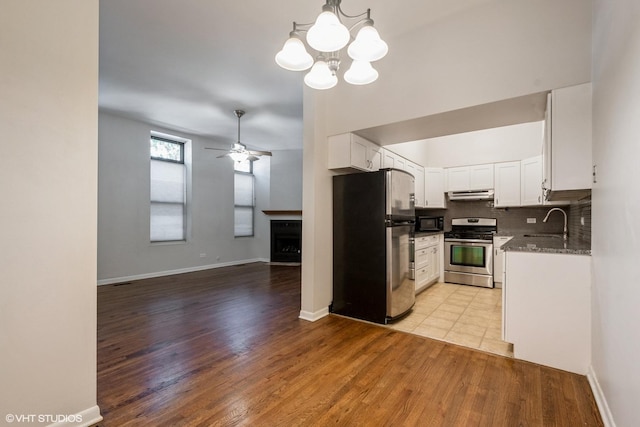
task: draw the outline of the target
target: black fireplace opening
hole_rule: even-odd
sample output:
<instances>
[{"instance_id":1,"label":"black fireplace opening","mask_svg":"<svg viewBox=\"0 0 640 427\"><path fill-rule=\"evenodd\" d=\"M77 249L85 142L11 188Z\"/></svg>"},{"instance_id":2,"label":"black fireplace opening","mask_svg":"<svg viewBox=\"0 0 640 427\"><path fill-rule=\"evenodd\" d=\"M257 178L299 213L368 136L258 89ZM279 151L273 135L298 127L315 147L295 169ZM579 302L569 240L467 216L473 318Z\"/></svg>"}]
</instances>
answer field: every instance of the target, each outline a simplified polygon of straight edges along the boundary
<instances>
[{"instance_id":1,"label":"black fireplace opening","mask_svg":"<svg viewBox=\"0 0 640 427\"><path fill-rule=\"evenodd\" d=\"M301 254L302 220L271 220L271 252L270 256L271 262L301 262Z\"/></svg>"}]
</instances>

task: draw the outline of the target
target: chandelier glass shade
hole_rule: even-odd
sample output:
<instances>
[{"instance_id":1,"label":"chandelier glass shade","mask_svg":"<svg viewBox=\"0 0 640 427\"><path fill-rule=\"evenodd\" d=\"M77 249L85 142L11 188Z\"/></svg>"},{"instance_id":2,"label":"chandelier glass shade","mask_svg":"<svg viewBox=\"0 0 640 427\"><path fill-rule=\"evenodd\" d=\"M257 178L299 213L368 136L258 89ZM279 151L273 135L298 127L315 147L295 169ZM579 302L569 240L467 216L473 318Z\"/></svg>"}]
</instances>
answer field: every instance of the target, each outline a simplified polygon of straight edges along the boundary
<instances>
[{"instance_id":1,"label":"chandelier glass shade","mask_svg":"<svg viewBox=\"0 0 640 427\"><path fill-rule=\"evenodd\" d=\"M276 63L282 68L293 71L302 71L311 67L314 62L313 57L306 51L304 43L293 34L285 43L282 50L276 55Z\"/></svg>"},{"instance_id":2,"label":"chandelier glass shade","mask_svg":"<svg viewBox=\"0 0 640 427\"><path fill-rule=\"evenodd\" d=\"M348 45L347 54L353 61L348 71L344 73L344 78L348 83L356 85L364 85L374 82L378 77L378 73L370 63L384 57L388 51L388 46L380 37L378 32L373 25L373 21L370 17L370 9L359 15L353 16L345 15L340 6L341 0L326 0L323 10L314 23L304 24L293 23L293 30L282 48L276 55L275 60L278 65L285 69L293 71L303 71L312 68L305 76L304 80L307 85L315 89L324 90L334 87L338 83L337 72L341 63L340 54L342 49ZM313 56L308 53L302 37L302 33L306 33L305 41L308 47L316 51L315 62ZM349 28L342 22L347 20L356 21ZM351 33L354 29L359 29L355 38Z\"/></svg>"},{"instance_id":3,"label":"chandelier glass shade","mask_svg":"<svg viewBox=\"0 0 640 427\"><path fill-rule=\"evenodd\" d=\"M355 85L363 85L371 83L375 81L378 77L378 72L372 67L371 63L366 61L354 60L349 70L345 71L344 78L348 83Z\"/></svg>"}]
</instances>

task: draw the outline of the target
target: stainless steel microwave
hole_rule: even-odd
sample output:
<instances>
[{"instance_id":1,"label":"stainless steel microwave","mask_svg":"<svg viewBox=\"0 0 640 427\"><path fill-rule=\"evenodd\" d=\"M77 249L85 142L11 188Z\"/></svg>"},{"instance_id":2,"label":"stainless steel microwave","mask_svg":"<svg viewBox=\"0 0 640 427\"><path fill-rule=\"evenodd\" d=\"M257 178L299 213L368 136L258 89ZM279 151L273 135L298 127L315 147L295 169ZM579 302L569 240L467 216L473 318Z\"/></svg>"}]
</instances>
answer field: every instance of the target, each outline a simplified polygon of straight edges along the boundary
<instances>
[{"instance_id":1,"label":"stainless steel microwave","mask_svg":"<svg viewBox=\"0 0 640 427\"><path fill-rule=\"evenodd\" d=\"M442 231L444 228L444 216L416 216L416 232Z\"/></svg>"}]
</instances>

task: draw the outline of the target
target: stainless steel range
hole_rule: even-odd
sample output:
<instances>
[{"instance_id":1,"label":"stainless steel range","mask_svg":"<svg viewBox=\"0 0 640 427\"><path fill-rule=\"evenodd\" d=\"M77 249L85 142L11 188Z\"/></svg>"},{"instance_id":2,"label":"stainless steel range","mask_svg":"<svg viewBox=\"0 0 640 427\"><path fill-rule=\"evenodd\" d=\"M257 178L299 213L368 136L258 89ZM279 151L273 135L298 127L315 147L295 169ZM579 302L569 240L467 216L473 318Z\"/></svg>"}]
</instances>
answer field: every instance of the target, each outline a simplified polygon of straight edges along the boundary
<instances>
[{"instance_id":1,"label":"stainless steel range","mask_svg":"<svg viewBox=\"0 0 640 427\"><path fill-rule=\"evenodd\" d=\"M494 288L493 273L493 236L497 230L497 220L493 218L453 218L452 223L452 231L444 234L445 250L445 257L444 276L445 282Z\"/></svg>"}]
</instances>

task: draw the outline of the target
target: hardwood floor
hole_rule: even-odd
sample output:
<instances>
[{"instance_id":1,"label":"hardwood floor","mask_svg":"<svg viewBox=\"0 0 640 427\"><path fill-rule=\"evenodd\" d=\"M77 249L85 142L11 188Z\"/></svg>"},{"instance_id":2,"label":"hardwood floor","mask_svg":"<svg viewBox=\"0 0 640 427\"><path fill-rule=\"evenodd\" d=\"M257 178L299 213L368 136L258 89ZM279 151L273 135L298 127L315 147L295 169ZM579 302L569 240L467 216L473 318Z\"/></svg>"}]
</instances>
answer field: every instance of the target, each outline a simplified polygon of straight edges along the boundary
<instances>
[{"instance_id":1,"label":"hardwood floor","mask_svg":"<svg viewBox=\"0 0 640 427\"><path fill-rule=\"evenodd\" d=\"M316 322L300 321L300 268L258 263L98 287L98 402L105 420L99 426L506 426L602 426L586 377L477 351L375 325L331 315Z\"/></svg>"}]
</instances>

